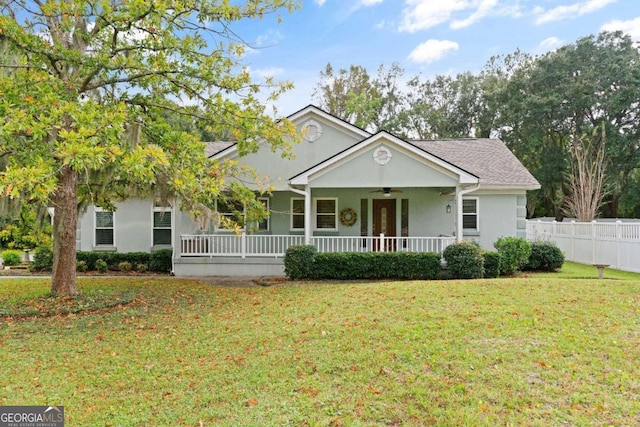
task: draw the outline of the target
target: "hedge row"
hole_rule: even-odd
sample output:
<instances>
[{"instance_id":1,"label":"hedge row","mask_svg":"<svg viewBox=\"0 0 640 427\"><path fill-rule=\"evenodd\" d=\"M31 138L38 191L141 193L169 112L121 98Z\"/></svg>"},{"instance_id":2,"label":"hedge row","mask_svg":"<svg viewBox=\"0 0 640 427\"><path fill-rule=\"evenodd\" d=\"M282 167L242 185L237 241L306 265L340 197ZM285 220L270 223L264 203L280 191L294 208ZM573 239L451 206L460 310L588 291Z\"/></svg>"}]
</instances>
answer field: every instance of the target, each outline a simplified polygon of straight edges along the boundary
<instances>
[{"instance_id":1,"label":"hedge row","mask_svg":"<svg viewBox=\"0 0 640 427\"><path fill-rule=\"evenodd\" d=\"M78 264L91 271L100 270L104 269L103 265L106 264L108 270L120 270L122 265L130 264L135 269L141 269L137 266L145 266L148 270L156 272L170 272L172 267L172 251L169 249L162 249L150 253L142 252L121 253L115 252L91 252L79 251L76 255L76 260ZM50 248L46 247L39 247L34 253L34 259L31 268L38 271L46 271L52 269L53 261L53 256Z\"/></svg>"},{"instance_id":2,"label":"hedge row","mask_svg":"<svg viewBox=\"0 0 640 427\"><path fill-rule=\"evenodd\" d=\"M522 270L537 271L554 271L560 269L564 262L564 253L552 242L545 242L541 241L529 242L522 238L510 237L504 237L497 240L494 245L498 252L482 251L476 243L470 242L461 242L448 246L443 253L447 266L448 277L456 279L484 278L494 278L501 275L508 276Z\"/></svg>"},{"instance_id":3,"label":"hedge row","mask_svg":"<svg viewBox=\"0 0 640 427\"><path fill-rule=\"evenodd\" d=\"M288 249L284 258L285 274L292 279L332 279L336 280L359 279L383 279L387 278L410 279L433 279L437 277L441 269L441 262L440 255L436 253L423 253L375 252L317 253L314 246L293 246Z\"/></svg>"}]
</instances>

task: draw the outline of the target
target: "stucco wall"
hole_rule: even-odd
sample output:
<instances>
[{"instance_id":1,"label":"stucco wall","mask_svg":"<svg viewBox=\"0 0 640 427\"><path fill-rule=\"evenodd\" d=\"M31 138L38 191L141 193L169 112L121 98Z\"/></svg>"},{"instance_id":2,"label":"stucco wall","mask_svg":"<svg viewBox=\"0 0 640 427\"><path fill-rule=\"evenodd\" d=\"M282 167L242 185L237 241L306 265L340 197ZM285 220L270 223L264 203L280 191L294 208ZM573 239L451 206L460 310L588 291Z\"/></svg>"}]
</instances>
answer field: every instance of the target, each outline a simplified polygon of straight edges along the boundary
<instances>
[{"instance_id":1,"label":"stucco wall","mask_svg":"<svg viewBox=\"0 0 640 427\"><path fill-rule=\"evenodd\" d=\"M484 192L486 193L470 193L468 197L478 197L479 232L465 231L463 235L466 240L472 240L476 241L484 248L490 250L495 250L493 244L499 237L508 236L525 237L526 231L526 197L524 193L520 194L498 194Z\"/></svg>"},{"instance_id":2,"label":"stucco wall","mask_svg":"<svg viewBox=\"0 0 640 427\"><path fill-rule=\"evenodd\" d=\"M95 207L90 205L80 217L77 239L77 249L84 251L101 250L123 252L149 252L152 248L153 218L153 206L150 200L133 199L125 202L116 204L117 209L114 213L114 247L103 246L95 247Z\"/></svg>"}]
</instances>

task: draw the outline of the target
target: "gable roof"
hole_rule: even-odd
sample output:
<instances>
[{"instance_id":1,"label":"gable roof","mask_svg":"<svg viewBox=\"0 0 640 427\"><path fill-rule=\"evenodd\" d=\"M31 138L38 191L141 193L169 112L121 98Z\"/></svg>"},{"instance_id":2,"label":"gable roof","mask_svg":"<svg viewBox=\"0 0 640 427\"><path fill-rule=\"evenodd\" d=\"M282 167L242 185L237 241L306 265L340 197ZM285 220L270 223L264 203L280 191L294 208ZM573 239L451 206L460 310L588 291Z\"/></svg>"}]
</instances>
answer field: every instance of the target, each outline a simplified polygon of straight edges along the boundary
<instances>
[{"instance_id":1,"label":"gable roof","mask_svg":"<svg viewBox=\"0 0 640 427\"><path fill-rule=\"evenodd\" d=\"M468 138L466 139L436 140L415 140L410 142L425 151L444 159L467 171L479 177L482 188L520 188L531 190L540 188L540 184L501 140L490 138Z\"/></svg>"},{"instance_id":2,"label":"gable roof","mask_svg":"<svg viewBox=\"0 0 640 427\"><path fill-rule=\"evenodd\" d=\"M434 140L404 140L385 131L381 131L373 135L365 130L351 124L311 104L288 116L289 120L294 121L302 119L307 115L312 114L342 129L353 136L362 138L359 142L323 160L304 171L290 178L290 184L300 184L306 182L314 174L337 163L361 149L383 138L400 146L421 158L459 177L462 183L479 182L482 189L513 189L532 190L540 188L540 184L501 140L492 138L469 138ZM238 150L235 142L207 142L207 156L212 157L223 157L234 153Z\"/></svg>"},{"instance_id":3,"label":"gable roof","mask_svg":"<svg viewBox=\"0 0 640 427\"><path fill-rule=\"evenodd\" d=\"M366 138L372 135L365 130L349 123L325 111L314 105L310 104L287 117L288 120L293 121L300 119L311 112L318 117L327 121L342 129L347 130L362 138ZM225 154L233 152L237 149L237 142L228 142L216 141L216 142L207 142L207 157L217 157L221 155L223 151L227 150Z\"/></svg>"},{"instance_id":4,"label":"gable roof","mask_svg":"<svg viewBox=\"0 0 640 427\"><path fill-rule=\"evenodd\" d=\"M462 184L477 183L479 177L438 156L421 149L414 145L385 131L381 131L361 141L346 149L300 173L290 179L291 185L306 185L312 176L346 159L350 156L371 146L383 140L387 142L403 148L420 158L429 162L453 175L457 176Z\"/></svg>"}]
</instances>

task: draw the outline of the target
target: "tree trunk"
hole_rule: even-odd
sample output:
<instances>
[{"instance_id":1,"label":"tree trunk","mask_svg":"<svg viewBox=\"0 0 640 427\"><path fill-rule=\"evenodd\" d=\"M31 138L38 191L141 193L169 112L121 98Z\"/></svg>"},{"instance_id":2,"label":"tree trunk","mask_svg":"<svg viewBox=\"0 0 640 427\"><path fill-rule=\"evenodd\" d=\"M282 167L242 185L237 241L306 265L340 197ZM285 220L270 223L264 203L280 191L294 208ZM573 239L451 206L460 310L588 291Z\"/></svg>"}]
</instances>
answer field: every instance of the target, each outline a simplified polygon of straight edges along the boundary
<instances>
[{"instance_id":1,"label":"tree trunk","mask_svg":"<svg viewBox=\"0 0 640 427\"><path fill-rule=\"evenodd\" d=\"M53 198L54 213L53 222L53 267L51 293L59 296L79 294L76 284L76 232L78 220L77 199L76 195L77 183L77 174L68 165L64 165L59 176L58 188Z\"/></svg>"}]
</instances>

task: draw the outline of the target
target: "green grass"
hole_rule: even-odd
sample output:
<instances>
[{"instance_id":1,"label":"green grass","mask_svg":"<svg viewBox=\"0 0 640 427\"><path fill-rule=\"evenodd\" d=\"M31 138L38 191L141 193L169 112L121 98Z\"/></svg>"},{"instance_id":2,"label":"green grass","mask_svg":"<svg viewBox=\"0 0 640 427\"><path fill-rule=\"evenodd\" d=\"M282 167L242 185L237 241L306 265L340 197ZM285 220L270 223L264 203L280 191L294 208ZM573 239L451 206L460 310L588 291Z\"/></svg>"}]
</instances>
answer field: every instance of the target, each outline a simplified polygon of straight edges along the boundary
<instances>
[{"instance_id":1,"label":"green grass","mask_svg":"<svg viewBox=\"0 0 640 427\"><path fill-rule=\"evenodd\" d=\"M567 263L561 273L491 280L330 283L297 283L271 287L229 288L210 286L194 281L171 279L80 279L80 288L87 294L133 295L129 301L93 312L33 318L0 318L0 405L64 405L68 426L136 426L187 425L191 426L462 425L475 426L640 425L640 276L606 270L606 280L596 280L596 268ZM48 292L47 279L0 279L0 306L37 300Z\"/></svg>"}]
</instances>

